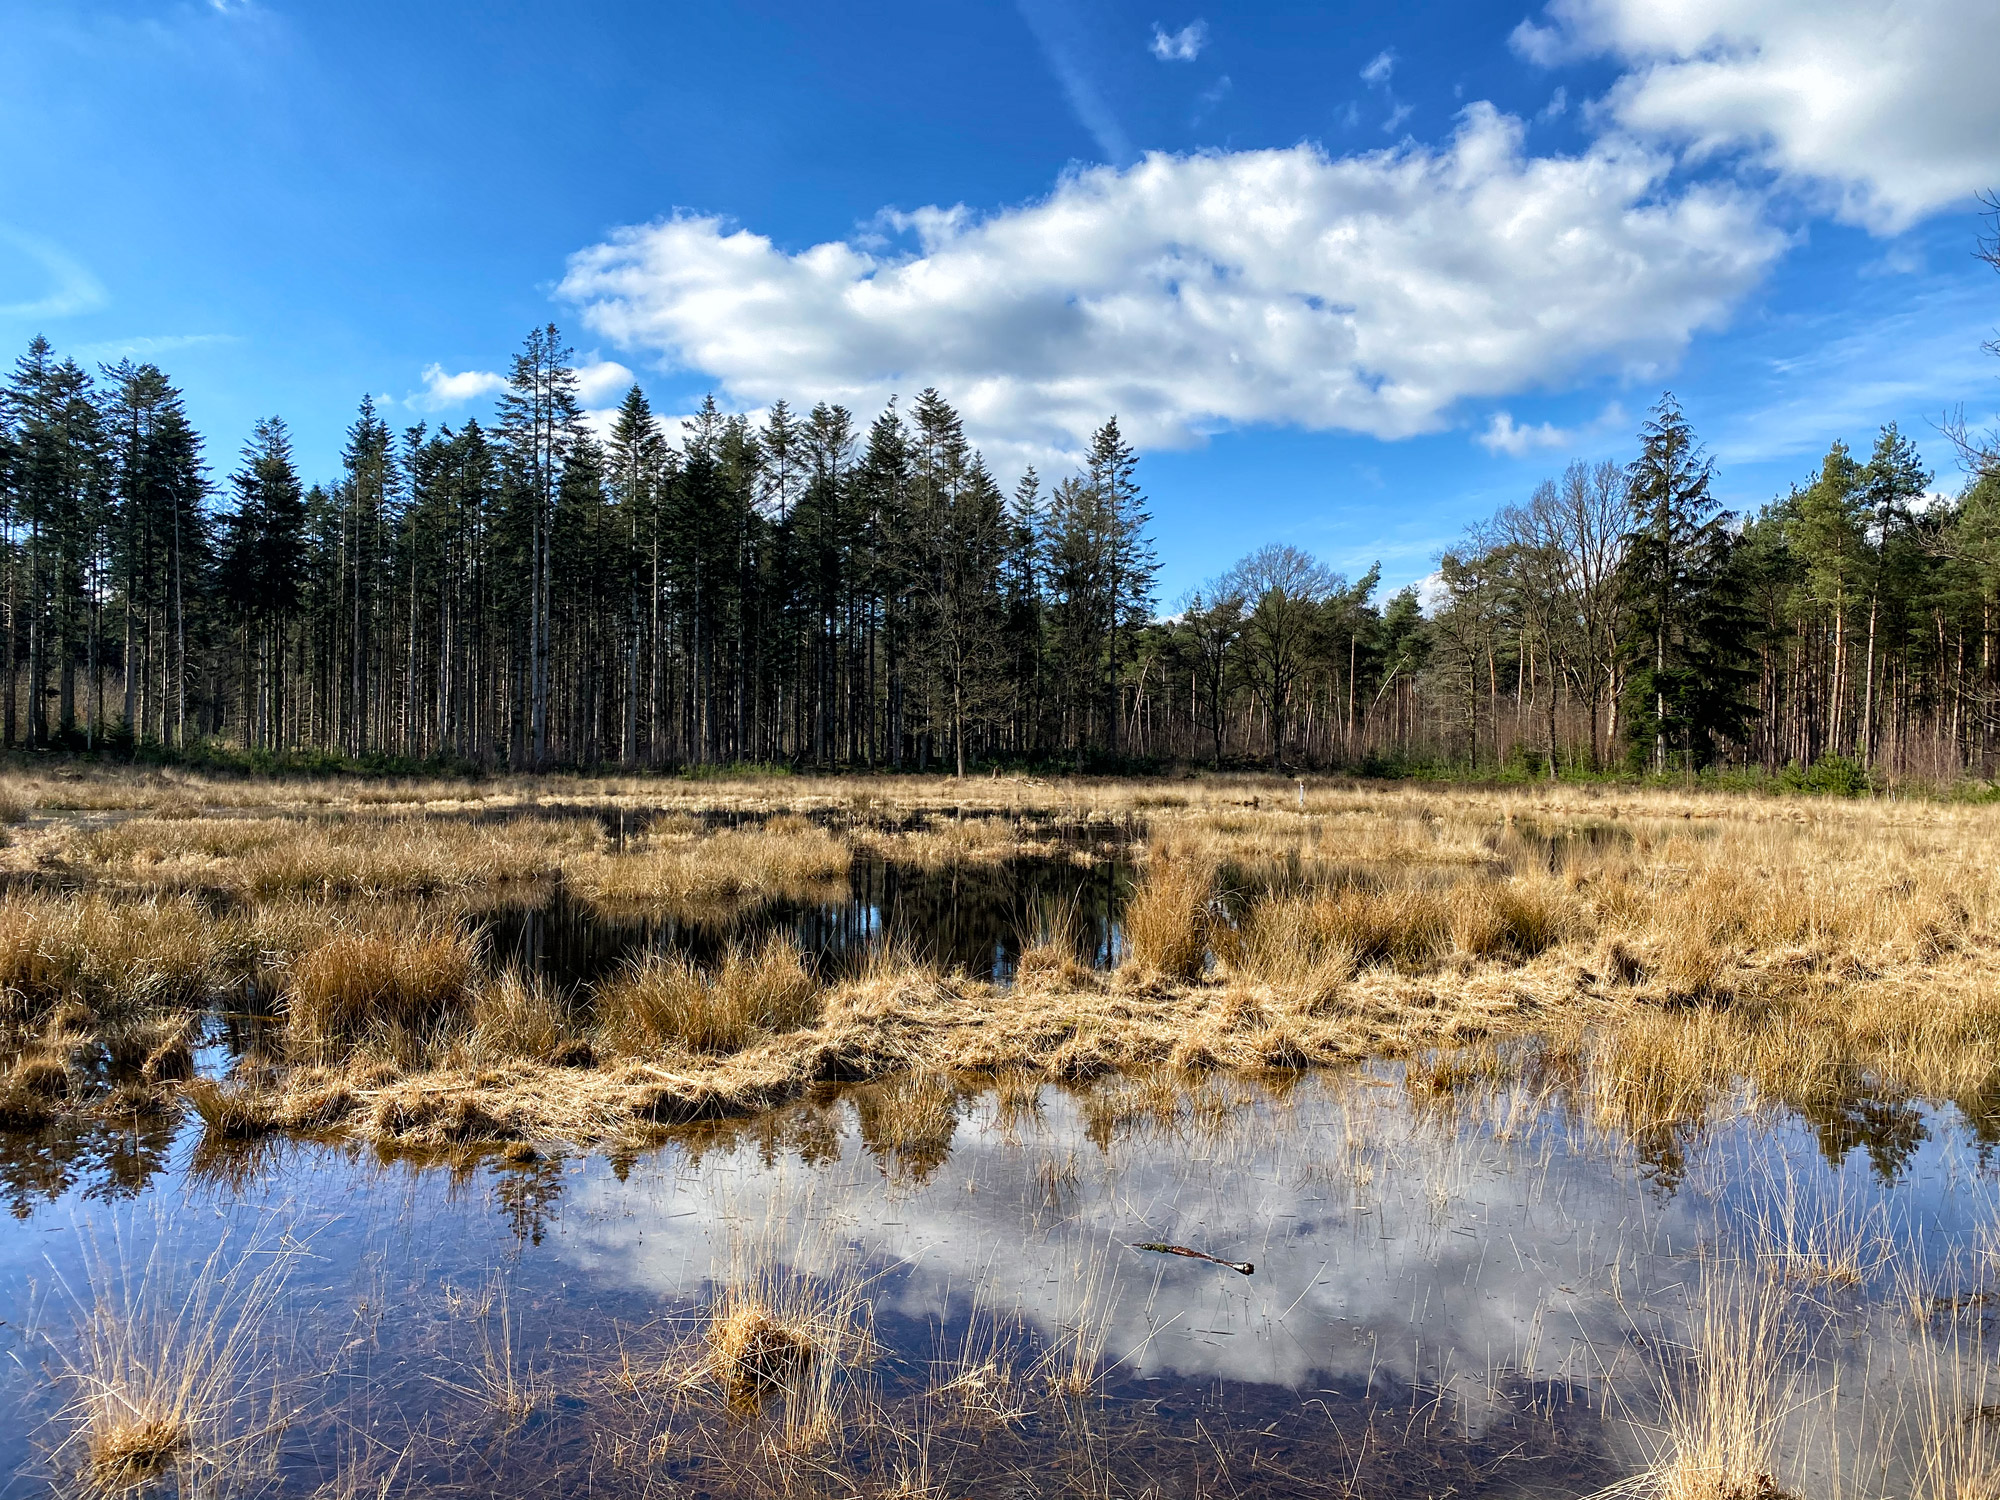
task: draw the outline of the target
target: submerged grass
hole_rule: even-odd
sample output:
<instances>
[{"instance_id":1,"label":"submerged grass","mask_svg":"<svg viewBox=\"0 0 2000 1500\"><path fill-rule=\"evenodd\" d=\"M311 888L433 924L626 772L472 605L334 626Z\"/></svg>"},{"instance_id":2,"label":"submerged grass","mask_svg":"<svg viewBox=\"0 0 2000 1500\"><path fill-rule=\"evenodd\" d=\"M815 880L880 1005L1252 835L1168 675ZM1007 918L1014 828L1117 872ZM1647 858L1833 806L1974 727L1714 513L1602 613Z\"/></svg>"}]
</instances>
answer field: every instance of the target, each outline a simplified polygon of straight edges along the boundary
<instances>
[{"instance_id":1,"label":"submerged grass","mask_svg":"<svg viewBox=\"0 0 2000 1500\"><path fill-rule=\"evenodd\" d=\"M256 1446L274 1437L281 1424L267 1325L284 1289L294 1256L284 1245L257 1240L234 1242L225 1236L207 1255L190 1264L178 1262L171 1239L156 1239L142 1260L132 1256L123 1238L108 1252L94 1245L86 1262L89 1285L71 1292L76 1325L69 1337L45 1336L70 1395L57 1420L68 1432L52 1455L69 1485L88 1493L127 1491L172 1476L181 1495L207 1493L230 1474L250 1467Z\"/></svg>"}]
</instances>

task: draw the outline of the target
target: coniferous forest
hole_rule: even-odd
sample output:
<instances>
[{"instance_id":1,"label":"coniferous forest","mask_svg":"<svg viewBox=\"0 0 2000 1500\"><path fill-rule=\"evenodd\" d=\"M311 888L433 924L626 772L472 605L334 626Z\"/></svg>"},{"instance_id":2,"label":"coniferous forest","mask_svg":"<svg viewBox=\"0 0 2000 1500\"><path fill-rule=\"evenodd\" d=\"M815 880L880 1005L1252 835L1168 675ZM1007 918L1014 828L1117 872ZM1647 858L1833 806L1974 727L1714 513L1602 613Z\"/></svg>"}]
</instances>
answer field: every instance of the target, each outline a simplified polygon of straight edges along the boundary
<instances>
[{"instance_id":1,"label":"coniferous forest","mask_svg":"<svg viewBox=\"0 0 2000 1500\"><path fill-rule=\"evenodd\" d=\"M1381 593L1377 569L1351 580L1291 546L1262 547L1184 599L1162 602L1138 457L1108 418L1076 473L1000 484L936 390L866 419L834 405L773 406L760 424L704 406L669 433L634 386L602 441L584 424L568 350L554 326L532 332L514 361L494 425L393 428L366 398L352 422L338 476L301 476L281 417L261 421L233 456L205 444L161 369L127 361L90 372L37 338L12 367L0 404L0 578L5 649L0 725L6 745L164 754L220 749L529 768L757 764L959 771L992 764L1121 765L1166 761L1347 769L1514 764L1547 771L1777 769L1835 758L1889 775L1991 775L2000 745L2000 464L1960 432L1970 478L1942 497L1909 438L1888 426L1865 454L1834 442L1815 472L1750 516L1722 509L1702 443L1670 395L1651 410L1628 463L1574 463L1470 531L1440 559L1434 591Z\"/></svg>"}]
</instances>

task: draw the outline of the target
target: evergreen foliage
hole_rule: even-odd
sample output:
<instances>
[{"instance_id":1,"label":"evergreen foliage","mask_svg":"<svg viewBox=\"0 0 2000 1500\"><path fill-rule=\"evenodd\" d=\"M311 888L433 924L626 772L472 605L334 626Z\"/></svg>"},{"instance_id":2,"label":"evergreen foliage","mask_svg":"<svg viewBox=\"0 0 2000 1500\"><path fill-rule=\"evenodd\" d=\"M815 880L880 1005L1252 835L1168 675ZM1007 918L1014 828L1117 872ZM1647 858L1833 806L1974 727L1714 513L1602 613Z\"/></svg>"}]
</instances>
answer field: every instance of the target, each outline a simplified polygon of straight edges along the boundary
<instances>
[{"instance_id":1,"label":"evergreen foliage","mask_svg":"<svg viewBox=\"0 0 2000 1500\"><path fill-rule=\"evenodd\" d=\"M282 419L261 420L220 484L167 376L128 360L92 376L36 338L0 388L0 736L7 744L187 756L243 755L250 764L711 767L745 764L968 771L998 762L1114 767L1148 760L1405 770L1450 765L1588 774L1626 763L1654 774L1759 767L1807 790L1855 791L1885 772L1992 775L2000 745L2000 471L1977 463L1957 498L1938 497L1911 441L1886 427L1865 462L1836 442L1807 482L1743 521L1721 510L1701 443L1671 395L1650 412L1629 466L1574 464L1446 550L1430 587L1378 599L1379 567L1352 581L1291 545L1258 548L1162 616L1140 462L1113 419L1053 484L1030 468L1007 494L941 393L927 389L864 425L840 406L774 404L759 426L707 401L672 433L633 387L598 440L583 419L570 352L553 326L534 330L513 363L496 424L395 430L366 398L348 430L339 475L308 486Z\"/></svg>"}]
</instances>

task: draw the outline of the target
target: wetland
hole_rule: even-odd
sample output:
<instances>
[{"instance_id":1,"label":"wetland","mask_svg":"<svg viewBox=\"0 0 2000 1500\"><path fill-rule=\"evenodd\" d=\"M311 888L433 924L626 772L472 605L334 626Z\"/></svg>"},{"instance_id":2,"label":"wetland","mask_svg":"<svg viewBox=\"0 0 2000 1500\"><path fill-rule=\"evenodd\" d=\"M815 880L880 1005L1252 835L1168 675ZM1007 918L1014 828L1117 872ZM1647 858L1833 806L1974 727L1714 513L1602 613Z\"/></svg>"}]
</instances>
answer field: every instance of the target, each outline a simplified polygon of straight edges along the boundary
<instances>
[{"instance_id":1,"label":"wetland","mask_svg":"<svg viewBox=\"0 0 2000 1500\"><path fill-rule=\"evenodd\" d=\"M0 936L5 1076L0 1081L0 1263L1 1493L396 1495L1333 1495L1988 1496L2000 1493L1999 1074L1992 808L1571 787L1482 791L1231 777L1145 782L786 777L287 781L78 770L8 777ZM1253 1272L1139 1247L1183 1245Z\"/></svg>"}]
</instances>

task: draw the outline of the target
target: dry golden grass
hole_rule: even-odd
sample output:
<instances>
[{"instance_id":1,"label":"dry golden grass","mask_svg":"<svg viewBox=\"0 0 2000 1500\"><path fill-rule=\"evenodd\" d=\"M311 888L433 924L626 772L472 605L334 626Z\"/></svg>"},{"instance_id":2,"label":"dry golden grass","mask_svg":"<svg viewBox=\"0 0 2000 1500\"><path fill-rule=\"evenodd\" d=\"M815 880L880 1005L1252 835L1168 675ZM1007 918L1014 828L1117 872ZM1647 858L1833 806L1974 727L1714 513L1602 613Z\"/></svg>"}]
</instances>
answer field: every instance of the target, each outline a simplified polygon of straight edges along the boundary
<instances>
[{"instance_id":1,"label":"dry golden grass","mask_svg":"<svg viewBox=\"0 0 2000 1500\"><path fill-rule=\"evenodd\" d=\"M422 896L553 877L567 859L588 857L603 841L595 821L530 815L476 821L453 815L384 816L370 812L334 817L167 817L157 811L101 828L79 830L44 856L105 887L144 891L231 890L266 898L297 895L322 899Z\"/></svg>"},{"instance_id":2,"label":"dry golden grass","mask_svg":"<svg viewBox=\"0 0 2000 1500\"><path fill-rule=\"evenodd\" d=\"M17 1020L35 1020L69 1005L92 1017L150 1006L197 1005L204 999L214 976L213 922L190 901L167 899L118 904L99 896L70 897L12 893L0 902L0 1011Z\"/></svg>"},{"instance_id":3,"label":"dry golden grass","mask_svg":"<svg viewBox=\"0 0 2000 1500\"><path fill-rule=\"evenodd\" d=\"M727 1266L713 1281L713 1296L700 1321L697 1343L665 1361L662 1374L683 1371L676 1382L684 1392L716 1396L735 1418L756 1421L761 1453L772 1460L824 1449L836 1439L849 1410L854 1382L873 1358L872 1313L865 1285L849 1261L831 1275L814 1274L806 1264L827 1256L827 1226L797 1228L787 1223L784 1203L767 1204L765 1222L733 1237Z\"/></svg>"},{"instance_id":4,"label":"dry golden grass","mask_svg":"<svg viewBox=\"0 0 2000 1500\"><path fill-rule=\"evenodd\" d=\"M78 1104L52 1081L93 1037L170 1089L187 1058L166 1023L243 983L283 996L298 1079L271 1078L277 1117L322 1119L318 1092L339 1084L363 1102L348 1128L459 1138L488 1129L601 1137L666 1121L756 1109L824 1080L1005 1070L1075 1080L1119 1069L1284 1069L1539 1030L1595 1118L1630 1131L1694 1117L1738 1082L1794 1103L1832 1097L1864 1075L1892 1089L1973 1103L1993 1092L2000 1027L2000 916L1993 849L2000 808L1557 788L1510 791L1312 784L1301 811L1292 786L1250 776L1176 782L731 777L694 783L640 777L298 782L92 773L0 780L0 791L37 810L36 830L0 856L30 880L81 881L82 891L0 898L0 1004L19 1044L57 1074L0 1081L0 1113L36 1119ZM943 862L1033 846L1050 828L1136 831L1142 876L1123 917L1132 962L1116 974L1089 973L1054 926L1029 945L1012 988L942 976L900 954L881 954L867 975L821 990L792 954L739 950L711 969L663 958L580 995L558 995L530 977L479 974L461 892L555 875L592 900L655 914L724 915L764 896L839 897L855 846ZM107 829L47 816L56 804L146 810ZM606 840L588 807L650 829L632 848ZM171 891L239 892L219 916ZM740 815L742 826L709 833L713 813Z\"/></svg>"},{"instance_id":5,"label":"dry golden grass","mask_svg":"<svg viewBox=\"0 0 2000 1500\"><path fill-rule=\"evenodd\" d=\"M1148 862L1144 875L1124 907L1123 925L1129 953L1140 966L1172 980L1190 981L1199 978L1207 965L1216 913L1215 866L1200 854L1161 850Z\"/></svg>"},{"instance_id":6,"label":"dry golden grass","mask_svg":"<svg viewBox=\"0 0 2000 1500\"><path fill-rule=\"evenodd\" d=\"M471 1007L469 1047L475 1057L492 1060L515 1059L550 1065L577 1064L590 1060L589 1046L573 1033L571 1009L563 994L544 977L510 968L478 985Z\"/></svg>"},{"instance_id":7,"label":"dry golden grass","mask_svg":"<svg viewBox=\"0 0 2000 1500\"><path fill-rule=\"evenodd\" d=\"M731 948L716 967L705 970L682 956L656 955L628 966L623 974L598 990L595 1003L599 1031L610 1051L640 1056L672 1047L713 1054L736 1053L760 1038L808 1024L816 1015L820 986L794 944L775 934L757 949Z\"/></svg>"},{"instance_id":8,"label":"dry golden grass","mask_svg":"<svg viewBox=\"0 0 2000 1500\"><path fill-rule=\"evenodd\" d=\"M1662 1373L1661 1405L1666 1448L1650 1475L1652 1493L1662 1500L1779 1500L1785 1492L1773 1476L1779 1428L1800 1377L1790 1361L1796 1336L1785 1290L1770 1279L1747 1274L1740 1268L1705 1260L1699 1271L1692 1297L1690 1340L1676 1366Z\"/></svg>"},{"instance_id":9,"label":"dry golden grass","mask_svg":"<svg viewBox=\"0 0 2000 1500\"><path fill-rule=\"evenodd\" d=\"M722 830L706 837L694 827L665 827L649 835L635 851L573 858L564 865L568 886L592 901L609 904L644 904L656 908L687 912L779 896L809 898L812 894L844 891L852 854L843 840L799 817L777 817L758 827Z\"/></svg>"},{"instance_id":10,"label":"dry golden grass","mask_svg":"<svg viewBox=\"0 0 2000 1500\"><path fill-rule=\"evenodd\" d=\"M70 1435L56 1452L79 1491L103 1493L131 1490L173 1474L180 1494L218 1493L226 1477L251 1467L251 1449L283 1425L266 1422L276 1395L273 1368L263 1344L266 1323L283 1290L293 1257L284 1246L259 1240L239 1245L226 1238L190 1265L175 1264L171 1241L158 1241L143 1262L127 1265L122 1241L108 1253L93 1244L85 1260L91 1284L76 1300L77 1326L69 1336L45 1335L71 1394L63 1413Z\"/></svg>"},{"instance_id":11,"label":"dry golden grass","mask_svg":"<svg viewBox=\"0 0 2000 1500\"><path fill-rule=\"evenodd\" d=\"M731 1297L712 1320L705 1335L711 1352L711 1370L732 1405L754 1411L768 1396L796 1388L810 1372L816 1349L809 1330L785 1324L760 1302Z\"/></svg>"},{"instance_id":12,"label":"dry golden grass","mask_svg":"<svg viewBox=\"0 0 2000 1500\"><path fill-rule=\"evenodd\" d=\"M326 1061L365 1043L381 1043L403 1051L461 1012L473 989L477 956L474 941L453 923L433 919L402 933L337 930L301 955L292 966L283 994L288 1042L303 1057Z\"/></svg>"}]
</instances>

